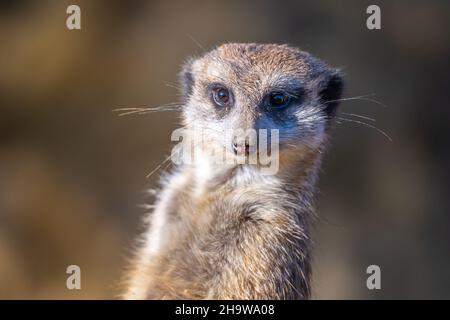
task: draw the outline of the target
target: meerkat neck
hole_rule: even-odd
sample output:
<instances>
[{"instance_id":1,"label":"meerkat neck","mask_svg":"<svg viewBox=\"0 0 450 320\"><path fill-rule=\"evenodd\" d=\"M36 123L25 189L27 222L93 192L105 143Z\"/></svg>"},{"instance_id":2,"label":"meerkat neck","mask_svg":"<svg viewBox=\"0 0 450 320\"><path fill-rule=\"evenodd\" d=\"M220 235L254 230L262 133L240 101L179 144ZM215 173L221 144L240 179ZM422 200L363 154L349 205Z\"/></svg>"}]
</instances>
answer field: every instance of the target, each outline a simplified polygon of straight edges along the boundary
<instances>
[{"instance_id":1,"label":"meerkat neck","mask_svg":"<svg viewBox=\"0 0 450 320\"><path fill-rule=\"evenodd\" d=\"M201 154L192 165L197 193L200 195L204 191L213 189L229 183L236 187L248 185L254 185L259 184L262 189L265 186L264 181L276 181L280 192L285 192L297 198L304 198L305 195L312 196L315 186L317 178L317 172L321 162L320 152L316 152L301 150L294 150L292 153L281 156L279 160L279 167L276 173L272 174L268 174L262 173L261 168L251 165L229 165L223 164L217 165L208 157Z\"/></svg>"},{"instance_id":2,"label":"meerkat neck","mask_svg":"<svg viewBox=\"0 0 450 320\"><path fill-rule=\"evenodd\" d=\"M321 158L319 153L312 153L297 157L294 159L280 160L280 167L278 177L287 188L286 190L300 195L305 192L312 194L314 191L317 179L317 174L321 164Z\"/></svg>"}]
</instances>

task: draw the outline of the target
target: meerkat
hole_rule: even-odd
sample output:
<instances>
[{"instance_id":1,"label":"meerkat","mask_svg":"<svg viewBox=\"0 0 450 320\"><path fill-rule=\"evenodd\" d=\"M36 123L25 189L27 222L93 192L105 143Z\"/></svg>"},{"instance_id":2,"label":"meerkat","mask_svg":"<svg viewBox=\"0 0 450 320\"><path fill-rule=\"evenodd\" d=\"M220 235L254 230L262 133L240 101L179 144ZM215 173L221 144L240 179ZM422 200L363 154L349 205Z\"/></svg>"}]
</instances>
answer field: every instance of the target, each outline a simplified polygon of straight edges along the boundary
<instances>
[{"instance_id":1,"label":"meerkat","mask_svg":"<svg viewBox=\"0 0 450 320\"><path fill-rule=\"evenodd\" d=\"M192 163L179 165L165 180L154 209L149 218L148 230L144 233L126 278L125 299L309 299L311 292L311 246L310 227L314 215L313 196L322 155L326 148L330 130L343 88L341 73L308 53L287 45L267 44L231 44L222 45L185 64L180 75L183 99L182 120L184 128L206 127L207 143L200 148L199 156ZM231 128L275 129L279 131L278 170L273 174L262 174L261 166L252 164L216 164L210 158L205 149L223 151L232 157L240 150L235 138L224 133ZM244 142L245 157L249 152L249 141Z\"/></svg>"}]
</instances>

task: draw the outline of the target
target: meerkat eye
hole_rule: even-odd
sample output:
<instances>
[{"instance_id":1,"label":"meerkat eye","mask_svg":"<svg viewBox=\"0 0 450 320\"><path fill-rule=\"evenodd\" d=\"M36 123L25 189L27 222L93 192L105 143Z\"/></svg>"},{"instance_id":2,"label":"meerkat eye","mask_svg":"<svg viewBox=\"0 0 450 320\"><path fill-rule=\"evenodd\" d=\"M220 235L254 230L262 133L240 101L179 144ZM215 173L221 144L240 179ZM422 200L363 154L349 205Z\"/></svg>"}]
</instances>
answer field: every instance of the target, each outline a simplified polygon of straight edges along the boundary
<instances>
[{"instance_id":1,"label":"meerkat eye","mask_svg":"<svg viewBox=\"0 0 450 320\"><path fill-rule=\"evenodd\" d=\"M212 94L212 98L214 103L219 106L222 107L230 106L232 103L232 99L230 91L226 88L222 86L216 86L211 89Z\"/></svg>"},{"instance_id":2,"label":"meerkat eye","mask_svg":"<svg viewBox=\"0 0 450 320\"><path fill-rule=\"evenodd\" d=\"M279 108L287 105L290 101L290 96L287 95L287 94L280 92L274 92L269 95L269 103L271 107Z\"/></svg>"}]
</instances>

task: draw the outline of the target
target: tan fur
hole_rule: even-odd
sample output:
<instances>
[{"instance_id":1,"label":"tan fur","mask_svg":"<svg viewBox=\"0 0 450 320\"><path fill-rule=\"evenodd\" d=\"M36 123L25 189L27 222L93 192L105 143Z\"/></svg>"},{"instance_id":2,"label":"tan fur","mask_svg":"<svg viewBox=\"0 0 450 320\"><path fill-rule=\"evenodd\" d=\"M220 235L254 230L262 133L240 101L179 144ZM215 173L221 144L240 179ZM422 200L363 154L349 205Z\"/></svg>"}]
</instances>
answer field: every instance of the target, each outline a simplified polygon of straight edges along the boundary
<instances>
[{"instance_id":1,"label":"tan fur","mask_svg":"<svg viewBox=\"0 0 450 320\"><path fill-rule=\"evenodd\" d=\"M280 169L276 175L263 175L257 166L248 165L220 166L209 165L207 156L203 161L181 166L167 179L149 223L149 227L136 254L127 277L125 299L307 299L310 295L310 246L309 226L313 215L313 195L317 171L325 145L331 115L325 114L320 94L334 71L320 61L297 49L282 45L226 44L187 64L182 75L185 86L186 105L183 116L184 125L188 128L195 125L214 128L209 135L210 143L204 148L221 148L230 142L222 135L224 123L234 128L277 128L285 135L280 136ZM271 87L295 84L297 79L305 88L305 99L291 115L279 116L266 115L255 107ZM222 115L213 107L205 89L212 82L224 83L235 91L236 105Z\"/></svg>"}]
</instances>

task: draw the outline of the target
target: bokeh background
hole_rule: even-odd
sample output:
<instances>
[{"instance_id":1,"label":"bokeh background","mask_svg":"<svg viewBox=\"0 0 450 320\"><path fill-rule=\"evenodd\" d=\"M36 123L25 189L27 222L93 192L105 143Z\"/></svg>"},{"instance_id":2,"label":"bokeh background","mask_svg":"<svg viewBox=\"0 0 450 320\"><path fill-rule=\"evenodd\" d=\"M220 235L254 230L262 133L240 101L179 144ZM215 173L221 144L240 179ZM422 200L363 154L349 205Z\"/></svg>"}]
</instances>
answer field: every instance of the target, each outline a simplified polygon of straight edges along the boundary
<instances>
[{"instance_id":1,"label":"bokeh background","mask_svg":"<svg viewBox=\"0 0 450 320\"><path fill-rule=\"evenodd\" d=\"M139 223L145 211L139 205L153 201L144 191L157 184L160 172L145 178L171 151L170 132L178 126L177 112L120 117L111 110L120 107L156 106L179 100L176 84L179 67L187 57L224 42L267 42L286 43L300 47L344 70L347 84L345 97L368 95L386 106L367 101L353 100L342 103L340 111L377 119L375 125L392 137L392 143L376 130L358 123L343 122L334 128L331 149L325 159L317 197L319 216L315 229L314 298L387 299L450 298L450 142L449 137L450 103L450 2L446 1L166 1L53 1L18 0L0 2L0 298L7 299L95 299L114 298L118 293L117 286L135 237L142 229ZM382 31L369 31L366 27L366 7L377 3L382 9ZM77 3L82 9L82 31L66 30L66 7ZM372 264L380 265L382 273L382 290L370 291L366 288L366 267ZM66 267L72 264L81 266L82 290L66 290ZM373 124L370 120L340 113L344 117Z\"/></svg>"}]
</instances>

